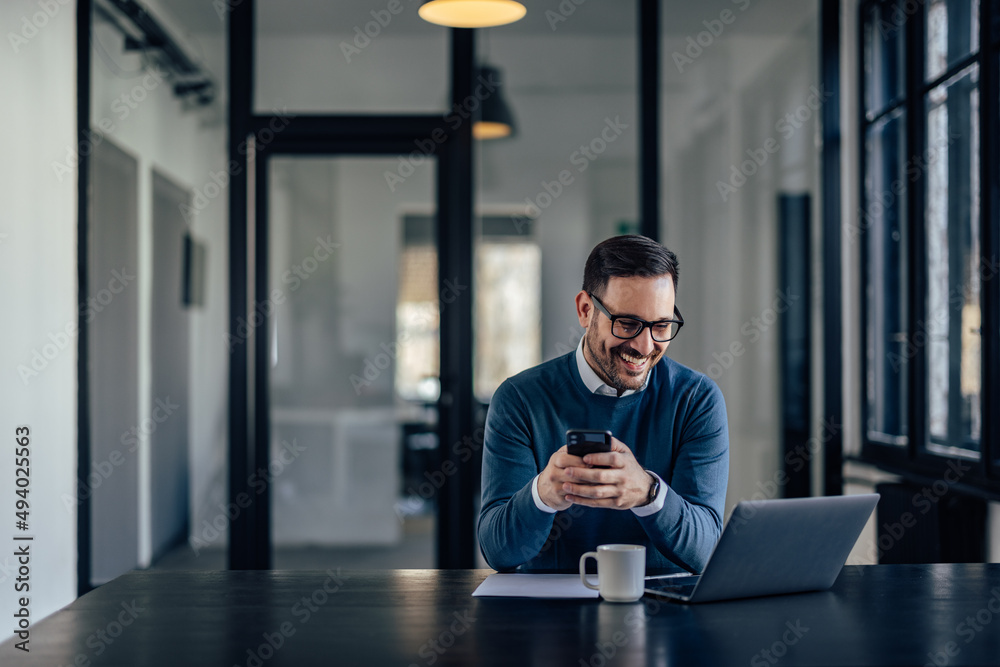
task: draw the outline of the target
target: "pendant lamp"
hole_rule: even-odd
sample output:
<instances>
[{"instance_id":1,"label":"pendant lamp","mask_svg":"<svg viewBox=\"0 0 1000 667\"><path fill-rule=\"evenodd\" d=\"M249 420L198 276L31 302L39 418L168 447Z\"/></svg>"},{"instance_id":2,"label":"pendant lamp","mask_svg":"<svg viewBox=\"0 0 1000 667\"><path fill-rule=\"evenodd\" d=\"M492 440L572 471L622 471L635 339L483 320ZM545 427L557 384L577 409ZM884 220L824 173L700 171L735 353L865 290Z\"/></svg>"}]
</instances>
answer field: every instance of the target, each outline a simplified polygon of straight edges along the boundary
<instances>
[{"instance_id":1,"label":"pendant lamp","mask_svg":"<svg viewBox=\"0 0 1000 667\"><path fill-rule=\"evenodd\" d=\"M503 95L503 87L500 72L497 68L489 65L483 65L478 68L478 81L489 81L495 86L495 90L482 101L479 112L472 129L474 139L485 140L503 138L513 136L516 131L516 123L512 112Z\"/></svg>"},{"instance_id":2,"label":"pendant lamp","mask_svg":"<svg viewBox=\"0 0 1000 667\"><path fill-rule=\"evenodd\" d=\"M505 25L519 20L527 13L525 6L515 0L426 0L417 12L423 19L431 23L455 28L478 28Z\"/></svg>"}]
</instances>

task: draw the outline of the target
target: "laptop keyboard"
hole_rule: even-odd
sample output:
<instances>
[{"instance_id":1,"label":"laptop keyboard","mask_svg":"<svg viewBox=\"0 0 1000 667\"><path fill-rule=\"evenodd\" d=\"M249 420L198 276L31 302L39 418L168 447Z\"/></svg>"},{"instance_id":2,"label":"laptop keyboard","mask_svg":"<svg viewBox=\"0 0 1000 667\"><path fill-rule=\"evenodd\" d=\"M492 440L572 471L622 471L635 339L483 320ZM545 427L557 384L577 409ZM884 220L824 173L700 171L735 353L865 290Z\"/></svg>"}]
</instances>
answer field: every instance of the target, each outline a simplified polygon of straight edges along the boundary
<instances>
[{"instance_id":1,"label":"laptop keyboard","mask_svg":"<svg viewBox=\"0 0 1000 667\"><path fill-rule=\"evenodd\" d=\"M693 592L700 578L700 575L690 575L690 576L671 578L655 578L646 581L646 588L658 591L668 592L674 594L687 595Z\"/></svg>"}]
</instances>

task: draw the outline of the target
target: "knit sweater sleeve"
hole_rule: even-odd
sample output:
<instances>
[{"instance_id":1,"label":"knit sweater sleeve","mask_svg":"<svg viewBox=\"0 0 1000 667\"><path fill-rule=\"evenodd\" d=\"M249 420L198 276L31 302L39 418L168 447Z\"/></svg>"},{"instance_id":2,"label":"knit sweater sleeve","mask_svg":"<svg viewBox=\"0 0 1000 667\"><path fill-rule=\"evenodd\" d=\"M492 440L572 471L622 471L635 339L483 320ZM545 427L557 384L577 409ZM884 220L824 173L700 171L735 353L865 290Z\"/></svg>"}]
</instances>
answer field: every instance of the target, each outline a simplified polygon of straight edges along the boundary
<instances>
[{"instance_id":1,"label":"knit sweater sleeve","mask_svg":"<svg viewBox=\"0 0 1000 667\"><path fill-rule=\"evenodd\" d=\"M478 533L481 550L488 564L496 570L512 569L526 562L538 554L549 536L555 515L541 511L535 506L531 491L531 482L539 472L532 445L532 431L527 408L516 388L508 381L501 385L491 400L486 422L482 472L482 504L479 517Z\"/></svg>"},{"instance_id":2,"label":"knit sweater sleeve","mask_svg":"<svg viewBox=\"0 0 1000 667\"><path fill-rule=\"evenodd\" d=\"M669 487L664 505L660 511L638 519L654 546L671 561L692 572L698 573L702 571L721 533L729 466L729 448L728 425L725 403L719 387L708 378L703 378L684 412L679 441L670 477L661 474Z\"/></svg>"}]
</instances>

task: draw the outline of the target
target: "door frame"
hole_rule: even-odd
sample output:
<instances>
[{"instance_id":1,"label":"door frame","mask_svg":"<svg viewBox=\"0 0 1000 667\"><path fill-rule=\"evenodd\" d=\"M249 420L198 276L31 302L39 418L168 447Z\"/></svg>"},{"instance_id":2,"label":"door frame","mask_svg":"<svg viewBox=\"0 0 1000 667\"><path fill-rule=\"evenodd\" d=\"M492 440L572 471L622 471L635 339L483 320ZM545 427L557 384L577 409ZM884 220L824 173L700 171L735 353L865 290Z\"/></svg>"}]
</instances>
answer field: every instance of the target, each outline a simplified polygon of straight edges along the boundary
<instances>
[{"instance_id":1,"label":"door frame","mask_svg":"<svg viewBox=\"0 0 1000 667\"><path fill-rule=\"evenodd\" d=\"M238 340L240 327L253 320L257 297L267 293L267 166L271 155L408 155L417 151L437 158L438 275L441 288L445 279L472 285L473 236L473 163L471 122L452 113L399 115L327 115L257 114L253 112L254 58L254 0L247 0L229 7L227 27L229 106L229 334ZM472 290L467 290L441 311L440 397L438 403L438 434L440 461L453 463L457 472L446 480L437 495L437 564L439 568L472 568L475 564L475 466L459 460L459 448L446 446L475 436L475 403L472 390L473 324ZM240 509L229 522L228 565L230 569L269 569L271 565L270 489L250 489L250 475L268 464L270 420L266 327L257 327L253 345L241 345L231 353L229 372L229 502ZM474 30L451 29L451 109L472 97L474 81Z\"/></svg>"}]
</instances>

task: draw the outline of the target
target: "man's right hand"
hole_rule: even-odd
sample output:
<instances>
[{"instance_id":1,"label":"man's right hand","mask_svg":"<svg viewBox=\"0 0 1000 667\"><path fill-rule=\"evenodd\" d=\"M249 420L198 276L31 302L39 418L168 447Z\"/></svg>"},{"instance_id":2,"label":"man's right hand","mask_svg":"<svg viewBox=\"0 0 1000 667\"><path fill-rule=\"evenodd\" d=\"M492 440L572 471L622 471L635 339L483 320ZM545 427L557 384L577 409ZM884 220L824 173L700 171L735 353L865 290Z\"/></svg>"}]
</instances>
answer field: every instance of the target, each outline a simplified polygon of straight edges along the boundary
<instances>
[{"instance_id":1,"label":"man's right hand","mask_svg":"<svg viewBox=\"0 0 1000 667\"><path fill-rule=\"evenodd\" d=\"M548 463L539 475L537 487L539 497L545 505L559 512L570 507L573 503L566 500L567 491L563 490L563 485L568 482L579 484L581 480L570 477L566 472L566 468L573 467L588 467L581 457L572 455L567 452L567 446L565 444L551 456Z\"/></svg>"}]
</instances>

